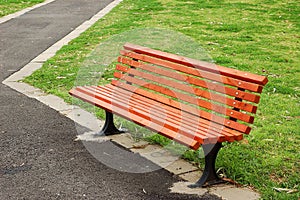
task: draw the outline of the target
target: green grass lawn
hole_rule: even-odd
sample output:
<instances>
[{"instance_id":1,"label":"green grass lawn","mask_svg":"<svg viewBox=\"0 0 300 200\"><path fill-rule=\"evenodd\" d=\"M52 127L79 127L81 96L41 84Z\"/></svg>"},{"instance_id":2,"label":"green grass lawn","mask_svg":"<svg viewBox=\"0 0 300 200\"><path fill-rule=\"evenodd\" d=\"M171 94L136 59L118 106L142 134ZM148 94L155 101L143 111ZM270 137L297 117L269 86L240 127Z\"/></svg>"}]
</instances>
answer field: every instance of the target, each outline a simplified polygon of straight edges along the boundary
<instances>
[{"instance_id":1,"label":"green grass lawn","mask_svg":"<svg viewBox=\"0 0 300 200\"><path fill-rule=\"evenodd\" d=\"M40 3L44 1L45 0L0 0L0 17L2 17L9 14L16 12L23 9L27 7L30 7L38 3Z\"/></svg>"},{"instance_id":2,"label":"green grass lawn","mask_svg":"<svg viewBox=\"0 0 300 200\"><path fill-rule=\"evenodd\" d=\"M300 107L300 55L299 51L300 37L299 3L295 1L260 1L256 0L238 1L214 1L196 0L192 1L170 0L124 0L121 4L79 37L65 46L39 70L29 77L25 81L48 92L64 98L67 102L72 103L72 99L67 93L74 85L78 71L88 54L96 48L98 44L110 38L114 35L136 28L156 27L168 29L183 33L201 44L218 64L268 76L269 82L263 92L252 132L243 141L225 145L218 156L217 167L226 169L226 176L240 183L254 188L262 194L263 199L300 199L300 193ZM184 157L195 160L198 153L189 151ZM295 193L279 192L275 191L274 188L294 189ZM103 79L110 77L112 69L107 66ZM203 166L202 160L197 159L201 167Z\"/></svg>"}]
</instances>

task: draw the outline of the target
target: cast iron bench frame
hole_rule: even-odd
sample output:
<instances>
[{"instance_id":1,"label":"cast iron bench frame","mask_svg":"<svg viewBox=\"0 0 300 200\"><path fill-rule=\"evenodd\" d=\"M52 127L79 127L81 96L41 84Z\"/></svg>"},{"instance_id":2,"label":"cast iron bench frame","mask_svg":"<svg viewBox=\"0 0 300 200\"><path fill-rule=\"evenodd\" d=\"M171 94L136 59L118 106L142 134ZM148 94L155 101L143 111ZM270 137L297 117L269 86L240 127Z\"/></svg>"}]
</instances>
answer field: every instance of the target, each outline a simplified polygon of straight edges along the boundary
<instances>
[{"instance_id":1,"label":"cast iron bench frame","mask_svg":"<svg viewBox=\"0 0 300 200\"><path fill-rule=\"evenodd\" d=\"M106 118L102 134L109 135L121 133L115 126L113 120L113 113L123 117L160 134L196 150L202 145L205 156L205 166L203 174L199 180L189 187L202 187L223 182L218 176L215 169L215 161L223 142L230 142L242 140L244 134L249 134L251 130L249 124L253 123L263 86L268 82L266 77L197 60L133 44L127 43L120 52L114 75L115 79L109 84L102 86L82 86L76 87L69 91L70 94L105 110Z\"/></svg>"}]
</instances>

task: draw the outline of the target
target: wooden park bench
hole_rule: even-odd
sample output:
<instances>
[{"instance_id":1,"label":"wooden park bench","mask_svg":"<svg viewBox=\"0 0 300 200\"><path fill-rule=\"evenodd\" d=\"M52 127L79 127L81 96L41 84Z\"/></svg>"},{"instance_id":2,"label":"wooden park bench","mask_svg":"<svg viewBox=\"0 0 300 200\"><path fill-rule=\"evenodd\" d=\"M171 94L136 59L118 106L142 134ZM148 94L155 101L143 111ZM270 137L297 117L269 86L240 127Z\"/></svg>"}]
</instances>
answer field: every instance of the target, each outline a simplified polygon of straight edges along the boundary
<instances>
[{"instance_id":1,"label":"wooden park bench","mask_svg":"<svg viewBox=\"0 0 300 200\"><path fill-rule=\"evenodd\" d=\"M109 84L102 86L80 86L70 90L69 94L106 110L106 120L101 133L107 135L120 133L113 123L113 113L123 117L160 134L196 150L202 145L205 155L205 167L202 177L190 187L202 187L222 182L215 170L215 162L218 152L222 146L222 142L232 142L242 140L244 134L249 134L251 130L249 124L253 123L263 86L268 82L266 77L225 67L156 50L132 44L126 43L120 53L114 75L115 79Z\"/></svg>"}]
</instances>

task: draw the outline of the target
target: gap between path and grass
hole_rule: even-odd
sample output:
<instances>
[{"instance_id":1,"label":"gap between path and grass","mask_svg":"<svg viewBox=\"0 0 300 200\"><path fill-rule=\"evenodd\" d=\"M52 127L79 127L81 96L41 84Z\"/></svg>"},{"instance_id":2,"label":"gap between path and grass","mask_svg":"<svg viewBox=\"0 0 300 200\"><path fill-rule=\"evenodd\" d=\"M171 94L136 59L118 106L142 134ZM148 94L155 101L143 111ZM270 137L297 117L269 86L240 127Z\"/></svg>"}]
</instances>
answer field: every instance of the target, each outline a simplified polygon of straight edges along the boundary
<instances>
[{"instance_id":1,"label":"gap between path and grass","mask_svg":"<svg viewBox=\"0 0 300 200\"><path fill-rule=\"evenodd\" d=\"M21 10L25 8L30 7L36 4L44 2L44 0L0 0L0 17L2 17L6 15L8 15Z\"/></svg>"},{"instance_id":2,"label":"gap between path and grass","mask_svg":"<svg viewBox=\"0 0 300 200\"><path fill-rule=\"evenodd\" d=\"M256 0L242 1L214 1L196 0L192 1L168 0L124 0L123 2L79 37L65 46L52 58L47 61L42 68L29 77L25 81L47 92L61 97L71 104L75 101L67 94L74 85L79 68L87 55L99 44L112 36L135 28L158 27L178 31L193 38L203 46L210 54L217 64L268 76L269 82L263 92L255 122L251 134L242 141L225 145L218 156L217 167L223 169L227 177L236 181L241 184L253 187L261 193L263 199L300 199L300 153L300 67L299 40L300 24L299 18L300 8L297 1L260 1ZM184 156L203 167L203 161L197 158L201 152L188 151ZM104 83L111 77L113 69L108 67L99 82ZM168 142L160 137L154 136L151 141ZM290 189L290 194L277 188Z\"/></svg>"}]
</instances>

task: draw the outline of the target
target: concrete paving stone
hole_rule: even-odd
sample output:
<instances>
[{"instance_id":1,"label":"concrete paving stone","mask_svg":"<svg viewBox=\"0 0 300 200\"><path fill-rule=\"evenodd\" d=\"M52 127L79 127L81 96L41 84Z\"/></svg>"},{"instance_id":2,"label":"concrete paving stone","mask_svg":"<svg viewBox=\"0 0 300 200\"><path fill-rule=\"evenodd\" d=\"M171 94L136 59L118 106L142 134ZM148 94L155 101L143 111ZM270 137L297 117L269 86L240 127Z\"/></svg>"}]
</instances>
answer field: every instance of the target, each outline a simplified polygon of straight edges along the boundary
<instances>
[{"instance_id":1,"label":"concrete paving stone","mask_svg":"<svg viewBox=\"0 0 300 200\"><path fill-rule=\"evenodd\" d=\"M131 151L135 152L133 153L138 153L143 154L155 151L158 151L162 149L162 147L158 145L149 145L145 148L132 148Z\"/></svg>"},{"instance_id":2,"label":"concrete paving stone","mask_svg":"<svg viewBox=\"0 0 300 200\"><path fill-rule=\"evenodd\" d=\"M37 97L38 100L52 108L58 111L70 110L74 109L74 106L66 103L64 100L54 95L49 94L51 95L41 96Z\"/></svg>"},{"instance_id":3,"label":"concrete paving stone","mask_svg":"<svg viewBox=\"0 0 300 200\"><path fill-rule=\"evenodd\" d=\"M3 84L7 85L11 82L15 82L19 80L16 80L16 78L12 76L9 77L2 82Z\"/></svg>"},{"instance_id":4,"label":"concrete paving stone","mask_svg":"<svg viewBox=\"0 0 300 200\"><path fill-rule=\"evenodd\" d=\"M200 169L199 171L195 171L182 174L181 174L178 176L185 180L191 183L193 183L197 182L200 178L202 174L202 172Z\"/></svg>"},{"instance_id":5,"label":"concrete paving stone","mask_svg":"<svg viewBox=\"0 0 300 200\"><path fill-rule=\"evenodd\" d=\"M93 23L88 21L87 21L75 29L75 31L79 31L77 32L81 33L88 29Z\"/></svg>"},{"instance_id":6,"label":"concrete paving stone","mask_svg":"<svg viewBox=\"0 0 300 200\"><path fill-rule=\"evenodd\" d=\"M70 33L64 38L64 39L68 41L68 42L78 37L79 35L80 37L81 31L74 31Z\"/></svg>"},{"instance_id":7,"label":"concrete paving stone","mask_svg":"<svg viewBox=\"0 0 300 200\"><path fill-rule=\"evenodd\" d=\"M139 140L141 141L138 141L134 143L132 148L138 149L145 148L149 145L149 142L143 140Z\"/></svg>"},{"instance_id":8,"label":"concrete paving stone","mask_svg":"<svg viewBox=\"0 0 300 200\"><path fill-rule=\"evenodd\" d=\"M41 90L38 89L25 83L19 82L10 82L4 81L3 83L13 89L21 93L25 94L30 97L32 98L37 96L34 94L40 94Z\"/></svg>"},{"instance_id":9,"label":"concrete paving stone","mask_svg":"<svg viewBox=\"0 0 300 200\"><path fill-rule=\"evenodd\" d=\"M93 24L99 20L97 16L97 18L94 17L89 20L80 25L79 27L89 27L93 25Z\"/></svg>"},{"instance_id":10,"label":"concrete paving stone","mask_svg":"<svg viewBox=\"0 0 300 200\"><path fill-rule=\"evenodd\" d=\"M28 89L33 87L34 86L31 86L27 84L26 84L28 87L29 88L25 91L22 93L29 97L37 99L40 97L48 95L47 94L43 92L43 91L39 89L34 90L30 90ZM23 84L22 82L21 84ZM20 89L19 87L18 89Z\"/></svg>"},{"instance_id":11,"label":"concrete paving stone","mask_svg":"<svg viewBox=\"0 0 300 200\"><path fill-rule=\"evenodd\" d=\"M62 47L58 48L54 45L52 46L43 52L42 54L56 54L56 52Z\"/></svg>"},{"instance_id":12,"label":"concrete paving stone","mask_svg":"<svg viewBox=\"0 0 300 200\"><path fill-rule=\"evenodd\" d=\"M61 111L61 113L71 119L75 122L95 132L99 132L100 131L102 126L103 126L103 122L99 120L92 114L82 109L71 109L73 110L69 110Z\"/></svg>"},{"instance_id":13,"label":"concrete paving stone","mask_svg":"<svg viewBox=\"0 0 300 200\"><path fill-rule=\"evenodd\" d=\"M181 174L193 171L198 170L198 168L194 166L190 163L182 159L178 159L180 160L177 160L165 168L169 171L177 175L180 174Z\"/></svg>"},{"instance_id":14,"label":"concrete paving stone","mask_svg":"<svg viewBox=\"0 0 300 200\"><path fill-rule=\"evenodd\" d=\"M31 62L38 63L42 63L46 61L55 55L55 52L51 52L53 53L43 53L38 56L31 61Z\"/></svg>"},{"instance_id":15,"label":"concrete paving stone","mask_svg":"<svg viewBox=\"0 0 300 200\"><path fill-rule=\"evenodd\" d=\"M124 147L129 149L133 147L135 143L135 142L130 134L131 133L124 133L122 134L112 135L108 137L113 141L116 142Z\"/></svg>"},{"instance_id":16,"label":"concrete paving stone","mask_svg":"<svg viewBox=\"0 0 300 200\"><path fill-rule=\"evenodd\" d=\"M98 13L94 16L94 17L99 19L106 15L108 13L116 6L121 2L124 0L116 0L112 2Z\"/></svg>"},{"instance_id":17,"label":"concrete paving stone","mask_svg":"<svg viewBox=\"0 0 300 200\"><path fill-rule=\"evenodd\" d=\"M69 40L65 40L64 38L62 39L54 44L54 45L50 47L53 48L54 48L58 50L61 49L61 48L69 43Z\"/></svg>"},{"instance_id":18,"label":"concrete paving stone","mask_svg":"<svg viewBox=\"0 0 300 200\"><path fill-rule=\"evenodd\" d=\"M171 193L177 193L192 194L196 194L201 196L208 192L208 189L204 188L194 188L192 189L187 186L193 183L187 182L181 182L183 181L175 183L174 183L172 187L170 189Z\"/></svg>"},{"instance_id":19,"label":"concrete paving stone","mask_svg":"<svg viewBox=\"0 0 300 200\"><path fill-rule=\"evenodd\" d=\"M232 185L217 185L219 186L214 186L210 188L210 193L215 195L220 196L224 199L231 200L239 200L243 199L252 200L256 200L260 198L260 195L257 193L249 189L245 188L238 188Z\"/></svg>"},{"instance_id":20,"label":"concrete paving stone","mask_svg":"<svg viewBox=\"0 0 300 200\"><path fill-rule=\"evenodd\" d=\"M11 81L17 81L22 80L26 77L31 75L33 72L42 67L43 64L41 63L30 63L28 64L20 70L19 71L15 73L6 80Z\"/></svg>"},{"instance_id":21,"label":"concrete paving stone","mask_svg":"<svg viewBox=\"0 0 300 200\"><path fill-rule=\"evenodd\" d=\"M85 27L79 27L75 29L75 30L80 32L78 36L77 37L82 33L88 29L90 27L87 26Z\"/></svg>"},{"instance_id":22,"label":"concrete paving stone","mask_svg":"<svg viewBox=\"0 0 300 200\"><path fill-rule=\"evenodd\" d=\"M136 149L137 148L131 148L130 150L136 153L138 153L142 156L150 160L158 165L163 168L165 168L173 163L180 158L178 157L180 156L175 156L173 155L167 150L160 146L156 145L149 145L144 148L140 148Z\"/></svg>"}]
</instances>

